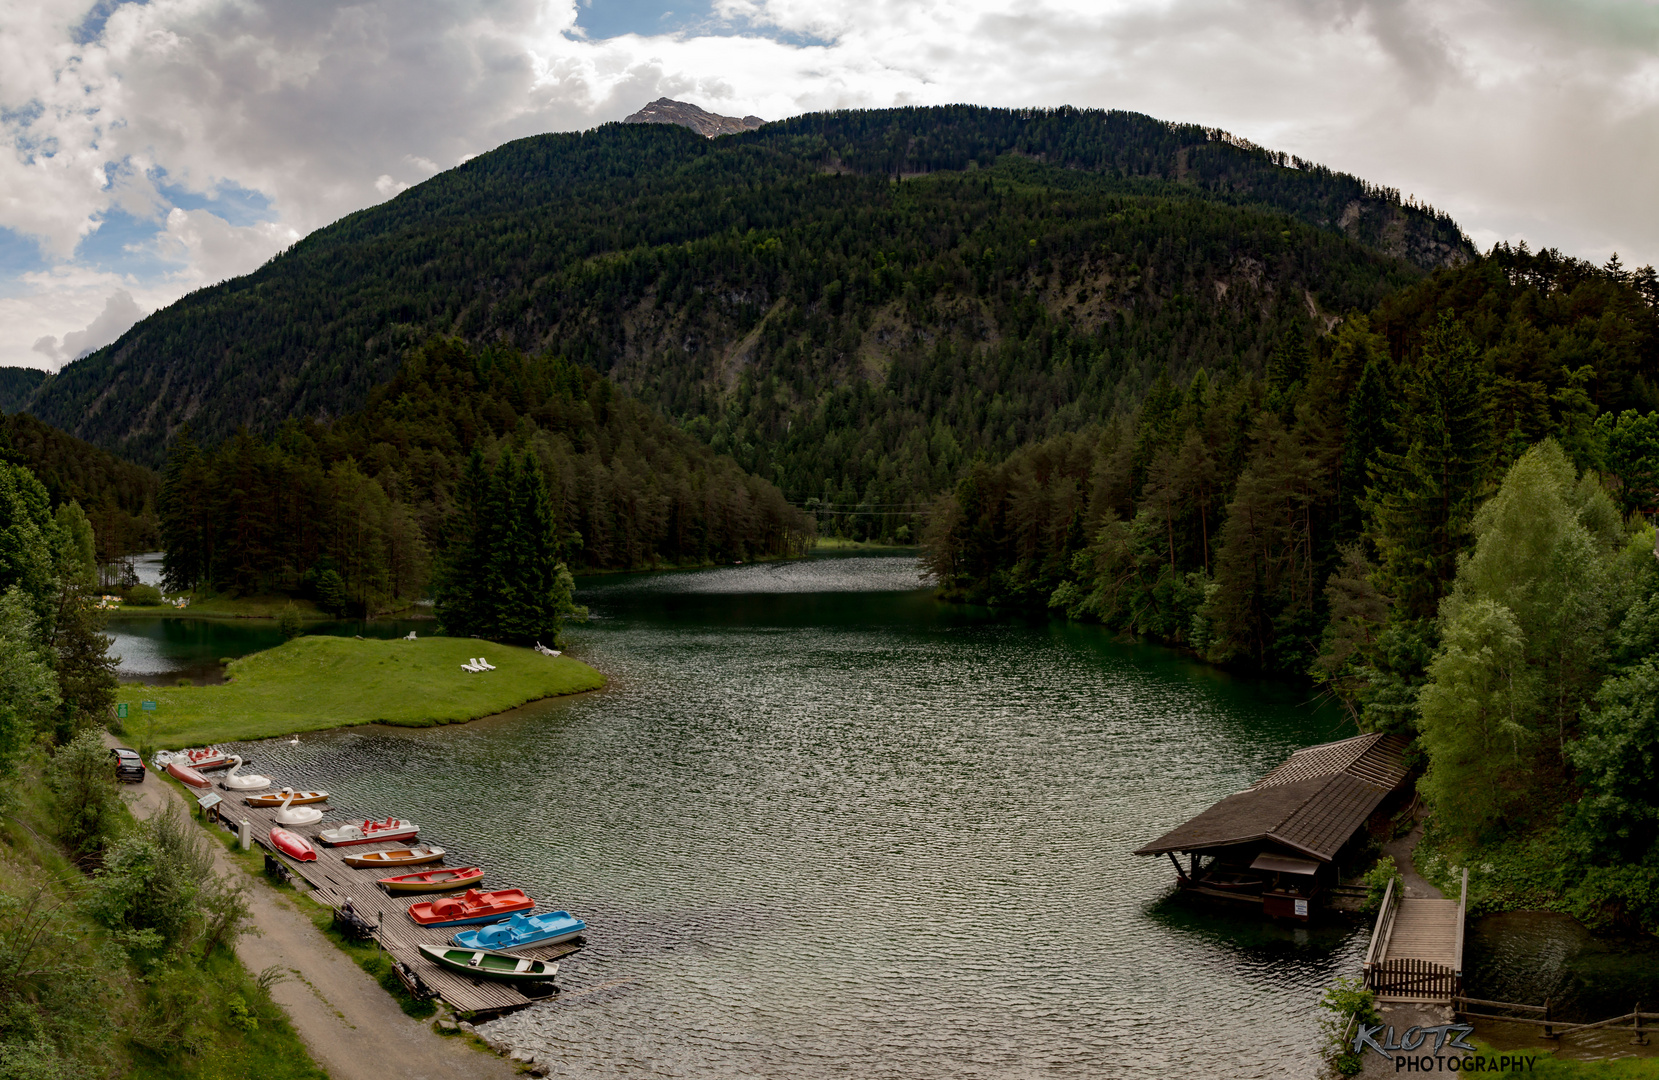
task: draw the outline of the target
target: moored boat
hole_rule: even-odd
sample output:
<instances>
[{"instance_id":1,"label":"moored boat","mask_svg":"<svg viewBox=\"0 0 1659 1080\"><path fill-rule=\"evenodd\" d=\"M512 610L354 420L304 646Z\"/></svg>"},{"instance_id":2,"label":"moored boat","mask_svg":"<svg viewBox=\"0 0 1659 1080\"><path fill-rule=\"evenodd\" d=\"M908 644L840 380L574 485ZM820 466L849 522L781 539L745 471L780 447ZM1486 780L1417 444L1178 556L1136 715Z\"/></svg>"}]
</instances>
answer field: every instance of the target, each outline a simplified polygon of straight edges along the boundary
<instances>
[{"instance_id":1,"label":"moored boat","mask_svg":"<svg viewBox=\"0 0 1659 1080\"><path fill-rule=\"evenodd\" d=\"M233 766L221 779L222 786L229 790L247 791L268 788L272 783L269 777L255 774L244 774L240 771L244 761L239 755L230 755Z\"/></svg>"},{"instance_id":2,"label":"moored boat","mask_svg":"<svg viewBox=\"0 0 1659 1080\"><path fill-rule=\"evenodd\" d=\"M167 773L182 783L193 788L206 790L211 788L211 782L194 768L176 761L168 764L166 768Z\"/></svg>"},{"instance_id":3,"label":"moored boat","mask_svg":"<svg viewBox=\"0 0 1659 1080\"><path fill-rule=\"evenodd\" d=\"M578 937L586 928L585 922L564 910L533 915L518 914L503 922L456 934L451 940L459 947L474 949L509 949L533 945L554 944Z\"/></svg>"},{"instance_id":4,"label":"moored boat","mask_svg":"<svg viewBox=\"0 0 1659 1080\"><path fill-rule=\"evenodd\" d=\"M290 793L273 816L278 825L298 825L315 823L323 817L324 811L312 806L294 806L294 793Z\"/></svg>"},{"instance_id":5,"label":"moored boat","mask_svg":"<svg viewBox=\"0 0 1659 1080\"><path fill-rule=\"evenodd\" d=\"M419 893L452 891L457 889L470 888L480 883L485 875L483 869L478 867L432 870L378 879L378 883L391 893Z\"/></svg>"},{"instance_id":6,"label":"moored boat","mask_svg":"<svg viewBox=\"0 0 1659 1080\"><path fill-rule=\"evenodd\" d=\"M346 865L358 868L374 868L428 864L441 861L445 855L445 849L431 845L422 845L411 848L359 853L344 856L342 860Z\"/></svg>"},{"instance_id":7,"label":"moored boat","mask_svg":"<svg viewBox=\"0 0 1659 1080\"><path fill-rule=\"evenodd\" d=\"M208 771L228 767L232 764L231 756L216 747L209 746L201 748L193 748L174 751L160 751L155 756L156 763L163 767L170 764L178 764L202 771Z\"/></svg>"},{"instance_id":8,"label":"moored boat","mask_svg":"<svg viewBox=\"0 0 1659 1080\"><path fill-rule=\"evenodd\" d=\"M419 832L419 825L390 817L382 821L367 820L359 823L349 823L336 828L321 831L317 838L329 846L345 846L369 843L413 840Z\"/></svg>"},{"instance_id":9,"label":"moored boat","mask_svg":"<svg viewBox=\"0 0 1659 1080\"><path fill-rule=\"evenodd\" d=\"M269 792L245 797L246 805L260 807L273 807L282 805L285 801L295 805L326 802L329 796L328 791L296 791L291 788L284 788L276 792Z\"/></svg>"},{"instance_id":10,"label":"moored boat","mask_svg":"<svg viewBox=\"0 0 1659 1080\"><path fill-rule=\"evenodd\" d=\"M273 827L269 833L271 843L281 852L299 861L315 861L318 857L315 848L306 838L281 827Z\"/></svg>"},{"instance_id":11,"label":"moored boat","mask_svg":"<svg viewBox=\"0 0 1659 1080\"><path fill-rule=\"evenodd\" d=\"M409 917L421 926L448 926L497 921L516 912L527 911L534 907L534 901L521 889L510 889L486 892L470 889L460 897L445 897L437 900L412 904L409 909Z\"/></svg>"},{"instance_id":12,"label":"moored boat","mask_svg":"<svg viewBox=\"0 0 1659 1080\"><path fill-rule=\"evenodd\" d=\"M553 979L558 969L557 963L522 957L487 949L464 949L422 944L418 948L432 962L457 973L474 977L516 983L545 982Z\"/></svg>"}]
</instances>

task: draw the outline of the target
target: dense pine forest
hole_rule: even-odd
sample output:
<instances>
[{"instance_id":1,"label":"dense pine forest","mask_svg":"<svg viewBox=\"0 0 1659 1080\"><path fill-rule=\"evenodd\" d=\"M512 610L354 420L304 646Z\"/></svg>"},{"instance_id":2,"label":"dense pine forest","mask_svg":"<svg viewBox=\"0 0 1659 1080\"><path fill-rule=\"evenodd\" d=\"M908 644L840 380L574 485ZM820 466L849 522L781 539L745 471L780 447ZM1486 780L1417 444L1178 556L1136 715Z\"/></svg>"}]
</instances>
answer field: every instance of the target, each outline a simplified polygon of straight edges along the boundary
<instances>
[{"instance_id":1,"label":"dense pine forest","mask_svg":"<svg viewBox=\"0 0 1659 1080\"><path fill-rule=\"evenodd\" d=\"M1183 646L1217 662L1313 681L1345 707L1359 729L1417 734L1428 765L1422 789L1436 808L1436 837L1451 861L1482 845L1476 892L1483 904L1563 906L1593 925L1659 928L1659 721L1653 692L1659 660L1659 564L1648 516L1659 507L1659 286L1650 267L1636 272L1499 246L1486 258L1435 273L1321 335L1285 334L1262 371L1160 379L1139 410L1026 446L999 462L974 462L930 517L925 559L946 593L964 600L1050 611Z\"/></svg>"},{"instance_id":2,"label":"dense pine forest","mask_svg":"<svg viewBox=\"0 0 1659 1080\"><path fill-rule=\"evenodd\" d=\"M27 466L44 487L53 508L75 501L90 519L97 535L97 562L107 564L132 553L153 550L160 544L155 507L161 479L154 471L126 461L68 435L22 412L0 417L0 459Z\"/></svg>"},{"instance_id":3,"label":"dense pine forest","mask_svg":"<svg viewBox=\"0 0 1659 1080\"><path fill-rule=\"evenodd\" d=\"M290 421L266 441L244 431L215 447L201 448L187 432L177 439L165 470L159 503L166 578L173 589L203 588L234 595L285 593L308 595L332 611L366 613L406 605L427 594L446 557L460 558L487 505L484 466L497 470L506 458L522 458L546 492L556 558L574 569L615 569L736 561L800 553L811 540L812 521L784 502L780 492L673 428L590 369L555 358L531 358L507 346L477 350L440 338L412 352L390 384L374 389L364 410L330 424Z\"/></svg>"}]
</instances>

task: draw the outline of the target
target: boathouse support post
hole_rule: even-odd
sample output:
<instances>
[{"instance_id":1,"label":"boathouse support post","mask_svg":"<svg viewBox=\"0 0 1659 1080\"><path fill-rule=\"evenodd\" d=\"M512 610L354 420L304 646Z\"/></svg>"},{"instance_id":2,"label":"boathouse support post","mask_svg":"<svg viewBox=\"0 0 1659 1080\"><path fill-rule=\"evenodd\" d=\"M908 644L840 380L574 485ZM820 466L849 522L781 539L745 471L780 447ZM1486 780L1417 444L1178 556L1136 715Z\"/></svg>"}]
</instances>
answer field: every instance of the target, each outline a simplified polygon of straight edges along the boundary
<instances>
[{"instance_id":1,"label":"boathouse support post","mask_svg":"<svg viewBox=\"0 0 1659 1080\"><path fill-rule=\"evenodd\" d=\"M1172 852L1166 852L1167 856L1176 870L1179 878L1183 880L1189 880L1181 865Z\"/></svg>"}]
</instances>

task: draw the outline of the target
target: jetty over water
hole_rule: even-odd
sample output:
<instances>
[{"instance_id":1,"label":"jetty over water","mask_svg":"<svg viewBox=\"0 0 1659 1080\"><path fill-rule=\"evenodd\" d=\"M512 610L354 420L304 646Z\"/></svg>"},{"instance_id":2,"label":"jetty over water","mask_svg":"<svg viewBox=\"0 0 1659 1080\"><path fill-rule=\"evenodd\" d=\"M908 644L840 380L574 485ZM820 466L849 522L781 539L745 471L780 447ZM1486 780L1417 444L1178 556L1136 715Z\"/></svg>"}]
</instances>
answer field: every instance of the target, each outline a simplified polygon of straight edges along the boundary
<instances>
[{"instance_id":1,"label":"jetty over water","mask_svg":"<svg viewBox=\"0 0 1659 1080\"><path fill-rule=\"evenodd\" d=\"M343 862L345 855L411 847L414 842L377 843L331 849L316 839L316 833L331 823L327 820L308 826L282 826L311 840L319 855L315 861L294 861L272 848L268 833L274 825L276 809L224 803L221 817L232 822L248 819L253 840L266 850L267 857L312 886L314 897L339 914L348 897L358 918L365 921L379 945L419 977L420 982L459 1013L495 1014L521 1007L541 998L528 996L516 985L468 978L433 964L418 949L419 944L446 945L459 927L422 927L407 916L410 904L437 899L441 894L386 894L376 883L379 877L434 868L426 866L369 869L352 867ZM517 956L553 961L579 950L581 939L569 942L513 950ZM351 819L350 814L331 814L334 824ZM491 888L507 887L493 882Z\"/></svg>"},{"instance_id":2,"label":"jetty over water","mask_svg":"<svg viewBox=\"0 0 1659 1080\"><path fill-rule=\"evenodd\" d=\"M1462 994L1464 929L1466 920L1468 870L1464 869L1459 900L1408 896L1391 881L1383 899L1364 966L1364 984L1384 1001L1447 1002Z\"/></svg>"}]
</instances>

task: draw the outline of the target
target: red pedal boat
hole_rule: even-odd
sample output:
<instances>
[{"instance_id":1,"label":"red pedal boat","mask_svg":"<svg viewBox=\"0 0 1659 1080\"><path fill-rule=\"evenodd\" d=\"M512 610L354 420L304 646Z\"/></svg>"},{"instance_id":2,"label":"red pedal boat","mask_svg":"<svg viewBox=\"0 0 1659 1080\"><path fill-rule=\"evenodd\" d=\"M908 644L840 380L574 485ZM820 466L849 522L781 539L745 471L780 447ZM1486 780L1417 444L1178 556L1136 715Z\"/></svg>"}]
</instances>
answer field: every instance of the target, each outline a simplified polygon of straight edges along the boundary
<instances>
[{"instance_id":1,"label":"red pedal boat","mask_svg":"<svg viewBox=\"0 0 1659 1080\"><path fill-rule=\"evenodd\" d=\"M460 897L446 897L434 901L416 903L410 906L409 913L412 920L423 926L444 926L493 922L504 919L515 913L532 909L535 903L523 890L513 889L485 892L470 889Z\"/></svg>"},{"instance_id":2,"label":"red pedal boat","mask_svg":"<svg viewBox=\"0 0 1659 1080\"><path fill-rule=\"evenodd\" d=\"M317 835L321 841L330 846L343 846L369 843L413 840L418 835L419 827L414 823L393 818L382 821L364 821L360 823L349 823L336 828L323 830Z\"/></svg>"},{"instance_id":3,"label":"red pedal boat","mask_svg":"<svg viewBox=\"0 0 1659 1080\"><path fill-rule=\"evenodd\" d=\"M376 879L390 893L412 893L443 892L472 887L480 883L484 876L484 869L476 867L441 869Z\"/></svg>"},{"instance_id":4,"label":"red pedal boat","mask_svg":"<svg viewBox=\"0 0 1659 1080\"><path fill-rule=\"evenodd\" d=\"M211 782L194 768L174 762L167 765L166 770L171 776L188 786L199 789L206 790L211 788Z\"/></svg>"},{"instance_id":5,"label":"red pedal boat","mask_svg":"<svg viewBox=\"0 0 1659 1080\"><path fill-rule=\"evenodd\" d=\"M282 827L273 827L269 833L271 843L281 852L298 861L315 861L318 857L315 848L307 839Z\"/></svg>"},{"instance_id":6,"label":"red pedal boat","mask_svg":"<svg viewBox=\"0 0 1659 1080\"><path fill-rule=\"evenodd\" d=\"M232 763L231 756L214 746L202 747L171 752L171 761L202 771L209 771L230 766Z\"/></svg>"}]
</instances>

